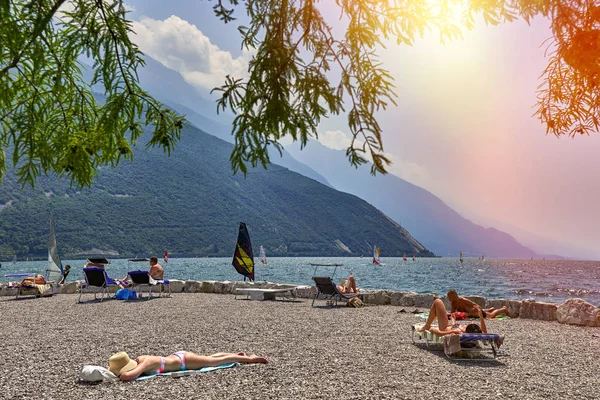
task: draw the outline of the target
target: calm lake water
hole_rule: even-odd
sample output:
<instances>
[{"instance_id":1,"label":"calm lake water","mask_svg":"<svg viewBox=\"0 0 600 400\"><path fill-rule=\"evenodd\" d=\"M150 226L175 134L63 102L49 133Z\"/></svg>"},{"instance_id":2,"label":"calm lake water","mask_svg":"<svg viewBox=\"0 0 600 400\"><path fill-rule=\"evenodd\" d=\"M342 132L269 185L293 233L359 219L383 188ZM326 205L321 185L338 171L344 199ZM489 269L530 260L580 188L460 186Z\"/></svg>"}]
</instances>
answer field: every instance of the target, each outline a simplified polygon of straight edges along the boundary
<instances>
[{"instance_id":1,"label":"calm lake water","mask_svg":"<svg viewBox=\"0 0 600 400\"><path fill-rule=\"evenodd\" d=\"M383 265L373 265L370 258L269 258L267 265L256 264L256 280L304 285L311 285L315 268L310 263L336 263L344 265L335 269L334 281L353 273L360 288L445 294L449 289L456 289L460 295L479 295L489 298L523 299L527 298L558 303L570 298L581 298L600 307L600 261L577 261L489 259L485 260L467 259L462 264L455 258L426 258L404 261L400 258L382 258ZM188 280L244 280L231 265L231 258L171 258L165 266L165 278ZM16 263L4 262L0 268L0 278L2 282L19 279L3 277L5 274L24 272L46 273L47 262L29 262L20 261ZM148 262L134 263L124 260L112 260L106 269L112 278L125 278L127 271L138 269L148 269ZM80 260L63 260L63 265L70 264L72 269L67 281L83 279L82 268L86 261ZM318 267L316 275L330 275L334 273L334 267Z\"/></svg>"}]
</instances>

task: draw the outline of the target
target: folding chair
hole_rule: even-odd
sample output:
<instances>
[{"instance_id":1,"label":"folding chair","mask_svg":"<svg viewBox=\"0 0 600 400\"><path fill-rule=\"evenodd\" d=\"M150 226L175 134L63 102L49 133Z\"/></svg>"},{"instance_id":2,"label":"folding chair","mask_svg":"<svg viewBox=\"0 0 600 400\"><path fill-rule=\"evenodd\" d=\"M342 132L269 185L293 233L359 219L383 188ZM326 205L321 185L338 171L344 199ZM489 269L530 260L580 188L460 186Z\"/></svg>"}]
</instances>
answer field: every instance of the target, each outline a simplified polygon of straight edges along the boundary
<instances>
[{"instance_id":1,"label":"folding chair","mask_svg":"<svg viewBox=\"0 0 600 400\"><path fill-rule=\"evenodd\" d=\"M148 271L137 270L128 272L128 275L134 287L138 287L142 296L143 296L143 288L148 286L148 293L149 297L152 297L152 293L151 288L153 286L160 285L159 297L161 297L163 290L163 286L167 286L168 290L168 297L172 296L171 295L170 283L169 280L156 280L150 277Z\"/></svg>"},{"instance_id":2,"label":"folding chair","mask_svg":"<svg viewBox=\"0 0 600 400\"><path fill-rule=\"evenodd\" d=\"M354 298L367 293L354 293L350 294L342 293L338 290L337 285L333 281L331 277L321 277L315 276L312 278L315 283L316 287L316 293L313 299L312 306L314 307L315 300L321 296L326 300L334 301L336 306L338 301L347 301L352 298Z\"/></svg>"},{"instance_id":3,"label":"folding chair","mask_svg":"<svg viewBox=\"0 0 600 400\"><path fill-rule=\"evenodd\" d=\"M108 276L104 268L94 267L88 267L83 269L84 274L85 278L85 283L81 286L80 291L80 295L78 301L80 304L83 290L89 287L99 287L102 294L100 301L102 301L106 292L110 298L110 296L107 289L112 286L118 287L118 285L116 281ZM94 292L94 299L97 299L97 292Z\"/></svg>"}]
</instances>

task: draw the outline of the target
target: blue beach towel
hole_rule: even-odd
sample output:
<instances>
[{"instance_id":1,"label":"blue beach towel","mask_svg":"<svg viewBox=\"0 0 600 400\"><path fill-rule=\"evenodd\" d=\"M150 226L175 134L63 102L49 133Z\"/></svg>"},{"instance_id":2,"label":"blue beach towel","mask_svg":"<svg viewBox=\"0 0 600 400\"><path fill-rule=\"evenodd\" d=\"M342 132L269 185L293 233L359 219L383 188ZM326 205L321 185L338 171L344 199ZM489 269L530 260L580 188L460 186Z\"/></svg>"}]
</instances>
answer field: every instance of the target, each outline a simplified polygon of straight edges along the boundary
<instances>
[{"instance_id":1,"label":"blue beach towel","mask_svg":"<svg viewBox=\"0 0 600 400\"><path fill-rule=\"evenodd\" d=\"M220 369L231 368L239 365L239 363L235 362L234 363L224 364L219 366L213 367L205 367L198 370L187 370L183 372L202 373L209 372ZM158 374L146 375L140 376L134 380L143 380L152 378L156 376L170 376L177 373L182 371L177 371L173 372L167 372Z\"/></svg>"}]
</instances>

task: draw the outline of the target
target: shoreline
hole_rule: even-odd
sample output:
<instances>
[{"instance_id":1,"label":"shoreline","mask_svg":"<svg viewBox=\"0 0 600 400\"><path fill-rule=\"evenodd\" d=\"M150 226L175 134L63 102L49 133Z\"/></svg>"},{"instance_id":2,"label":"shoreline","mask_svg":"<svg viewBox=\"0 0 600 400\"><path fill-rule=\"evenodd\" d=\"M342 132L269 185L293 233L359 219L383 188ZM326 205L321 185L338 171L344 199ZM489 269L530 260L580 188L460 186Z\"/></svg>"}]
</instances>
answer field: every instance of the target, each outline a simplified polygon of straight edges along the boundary
<instances>
[{"instance_id":1,"label":"shoreline","mask_svg":"<svg viewBox=\"0 0 600 400\"><path fill-rule=\"evenodd\" d=\"M522 318L547 321L558 321L559 323L600 327L600 308L577 298L570 299L560 304L536 301L535 299L516 300L502 299L490 299L480 296L464 296L484 308L500 308L506 306L512 318ZM170 280L170 293L191 293L234 294L238 288L276 289L295 288L294 297L301 299L313 299L316 293L316 288L312 286L267 282L219 281ZM436 293L420 294L413 292L405 292L385 290L373 290L363 297L364 303L369 305L414 307L428 310L436 298L441 298L449 311L450 304L446 296L440 296ZM80 287L85 281L74 281L58 286L53 294L74 294L79 293ZM0 284L0 296L16 296L18 290L14 288L8 288L6 284ZM158 293L160 287L156 286L152 288L153 293ZM108 287L109 292L114 293L117 287ZM85 290L84 293L94 293L95 289Z\"/></svg>"},{"instance_id":2,"label":"shoreline","mask_svg":"<svg viewBox=\"0 0 600 400\"><path fill-rule=\"evenodd\" d=\"M487 322L489 331L505 335L503 347L511 356L485 363L469 361L460 362L448 360L442 352L424 349L411 343L411 326L423 320L392 305L359 308L343 307L324 307L324 300L314 309L308 299L289 301L248 301L212 293L174 293L171 298L156 298L144 301L88 301L77 305L78 294L18 300L0 297L0 308L3 318L0 330L4 360L10 360L0 377L3 399L23 399L31 397L32 382L38 388L43 387L43 398L161 399L175 398L240 399L312 399L335 398L362 399L419 399L448 397L483 399L502 398L529 399L597 399L597 380L593 372L600 368L600 339L593 337L600 329L519 318ZM168 355L180 350L191 351L201 354L243 351L269 357L269 364L244 366L176 379L161 377L125 383L80 384L77 377L84 365L106 366L109 356L119 351L126 351L132 358L144 354Z\"/></svg>"}]
</instances>

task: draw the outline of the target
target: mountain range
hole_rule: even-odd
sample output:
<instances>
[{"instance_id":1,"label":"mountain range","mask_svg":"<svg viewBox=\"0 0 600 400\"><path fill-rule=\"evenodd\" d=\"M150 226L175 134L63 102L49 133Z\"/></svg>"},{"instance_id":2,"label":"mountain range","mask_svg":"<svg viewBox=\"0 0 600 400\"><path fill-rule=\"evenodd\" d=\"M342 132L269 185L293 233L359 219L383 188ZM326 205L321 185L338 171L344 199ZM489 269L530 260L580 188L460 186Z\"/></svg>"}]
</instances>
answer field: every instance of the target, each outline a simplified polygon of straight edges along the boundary
<instances>
[{"instance_id":1,"label":"mountain range","mask_svg":"<svg viewBox=\"0 0 600 400\"><path fill-rule=\"evenodd\" d=\"M385 247L387 256L401 256L403 252L425 256L434 256L398 224L362 199L339 191L275 164L267 170L260 168L250 170L246 176L232 174L229 158L233 145L191 126L183 132L181 141L170 157L160 150L139 145L134 150L134 162L122 162L116 167L101 167L91 188L76 190L67 181L45 176L37 180L35 187L20 189L11 167L0 186L0 254L16 253L20 257L46 257L50 215L54 215L57 239L62 257L74 258L99 254L123 257L161 254L166 250L176 256L231 256L236 242L239 222L246 222L254 245L263 244L270 256L358 256L371 253L375 245ZM143 136L138 143L145 143Z\"/></svg>"},{"instance_id":2,"label":"mountain range","mask_svg":"<svg viewBox=\"0 0 600 400\"><path fill-rule=\"evenodd\" d=\"M380 210L401 227L409 242L415 240L414 249L423 255L430 250L437 255L456 256L461 249L465 256L508 257L536 257L535 252L517 242L511 235L494 228L485 228L470 221L453 210L435 195L392 174L372 176L368 173L368 167L356 169L349 165L343 151L331 149L311 140L309 145L300 152L295 146L287 146L281 158L276 151L271 152L274 165L267 171L252 170L247 179L236 177L238 183L251 181L255 173L279 175L282 166L327 187L336 189L360 197ZM180 74L165 67L150 57L146 57L146 66L138 71L142 87L167 105L186 116L189 121L201 130L190 127L190 135L214 144L207 133L232 143L231 128L232 116L227 113L216 114L216 103L205 98L201 92L187 83ZM138 250L133 242L123 248L107 238L105 248L95 248L91 244L75 242L70 250L74 253L96 250L103 252L120 252L140 254L155 251L155 244L145 239ZM116 193L114 179L118 182L124 177L114 177L107 167L102 169L91 190L77 193L86 196L98 190L107 190L112 199L130 196L126 189ZM366 247L376 244L384 247L386 256L399 255L399 248L409 248L403 245L387 247L377 237L375 241L368 239L369 245L361 244L359 252L356 246L348 252L336 250L329 255L369 254L371 250ZM224 245L225 241L215 241L219 243L204 243L206 247L182 246L181 251L186 254L221 255L228 254L229 250L214 248ZM296 252L278 243L275 247L278 255L317 254L306 249ZM38 253L45 245L42 240L31 248L20 248L19 253ZM35 188L43 186L47 197L56 183L42 180ZM178 153L186 153L186 138L175 151L169 162L179 158ZM146 155L136 149L135 164L142 163ZM148 172L144 169L119 172L114 173L141 174ZM230 173L230 163L220 164L221 172ZM179 171L186 181L194 175L188 171ZM1 196L7 205L16 205L11 197ZM204 175L206 165L196 166L198 173ZM176 187L179 192L178 196L193 188ZM276 186L285 184L274 180L267 183ZM51 210L47 208L38 216L42 218ZM63 187L64 195L72 194L69 188ZM210 189L220 193L219 187L209 185ZM0 214L2 218L8 214L6 207ZM170 179L181 180L179 176L171 175ZM2 185L11 188L8 179ZM99 213L108 212L105 205ZM201 189L196 185L192 185L195 191ZM157 161L163 156L156 154ZM222 145L215 145L223 151ZM265 187L268 192L273 188ZM337 193L333 190L325 193ZM58 228L62 222L57 221Z\"/></svg>"},{"instance_id":3,"label":"mountain range","mask_svg":"<svg viewBox=\"0 0 600 400\"><path fill-rule=\"evenodd\" d=\"M343 151L331 149L313 140L301 152L297 146L287 146L281 158L275 150L272 155L273 162L342 191L356 195L374 205L408 230L416 238L437 255L456 257L461 249L465 256L479 256L511 258L522 258L539 257L534 251L522 245L509 234L492 227L486 228L463 217L430 192L391 174L373 177L368 172L369 166L357 169L350 166ZM200 91L187 83L178 73L147 57L147 65L138 73L143 87L175 110L186 115L189 121L207 132L232 143L231 128L232 117L226 113L216 114L216 103L205 98Z\"/></svg>"}]
</instances>

